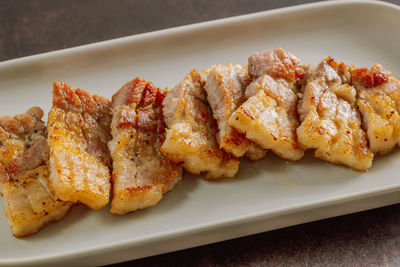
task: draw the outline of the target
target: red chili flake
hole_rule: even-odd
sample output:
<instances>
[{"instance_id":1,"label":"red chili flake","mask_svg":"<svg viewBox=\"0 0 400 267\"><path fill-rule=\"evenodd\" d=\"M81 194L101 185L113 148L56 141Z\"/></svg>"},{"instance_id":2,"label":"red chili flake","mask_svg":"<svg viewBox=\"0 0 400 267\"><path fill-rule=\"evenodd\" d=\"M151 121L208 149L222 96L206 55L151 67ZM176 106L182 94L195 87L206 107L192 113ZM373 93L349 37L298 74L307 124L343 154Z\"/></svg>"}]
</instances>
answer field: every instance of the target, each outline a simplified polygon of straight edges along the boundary
<instances>
[{"instance_id":1,"label":"red chili flake","mask_svg":"<svg viewBox=\"0 0 400 267\"><path fill-rule=\"evenodd\" d=\"M253 120L255 119L251 116L252 115L248 113L246 109L242 109L245 114L251 119Z\"/></svg>"},{"instance_id":2,"label":"red chili flake","mask_svg":"<svg viewBox=\"0 0 400 267\"><path fill-rule=\"evenodd\" d=\"M326 129L323 127L318 127L318 133L322 135L326 132Z\"/></svg>"},{"instance_id":3,"label":"red chili flake","mask_svg":"<svg viewBox=\"0 0 400 267\"><path fill-rule=\"evenodd\" d=\"M12 163L8 165L6 169L9 174L13 174L12 175L17 173L19 169L18 165L14 163Z\"/></svg>"},{"instance_id":4,"label":"red chili flake","mask_svg":"<svg viewBox=\"0 0 400 267\"><path fill-rule=\"evenodd\" d=\"M153 103L154 103L156 96L156 90L152 83L148 82L145 85L143 90L142 93L141 101L139 105L140 106L142 107L147 106Z\"/></svg>"},{"instance_id":5,"label":"red chili flake","mask_svg":"<svg viewBox=\"0 0 400 267\"><path fill-rule=\"evenodd\" d=\"M370 69L366 68L362 68L356 69L352 71L352 78L359 82L364 86L369 88L377 86L386 82L387 82L389 77L388 73L381 69L382 68L378 68L374 67Z\"/></svg>"},{"instance_id":6,"label":"red chili flake","mask_svg":"<svg viewBox=\"0 0 400 267\"><path fill-rule=\"evenodd\" d=\"M155 100L155 101L157 105L161 105L165 97L160 91L158 88L156 93Z\"/></svg>"}]
</instances>

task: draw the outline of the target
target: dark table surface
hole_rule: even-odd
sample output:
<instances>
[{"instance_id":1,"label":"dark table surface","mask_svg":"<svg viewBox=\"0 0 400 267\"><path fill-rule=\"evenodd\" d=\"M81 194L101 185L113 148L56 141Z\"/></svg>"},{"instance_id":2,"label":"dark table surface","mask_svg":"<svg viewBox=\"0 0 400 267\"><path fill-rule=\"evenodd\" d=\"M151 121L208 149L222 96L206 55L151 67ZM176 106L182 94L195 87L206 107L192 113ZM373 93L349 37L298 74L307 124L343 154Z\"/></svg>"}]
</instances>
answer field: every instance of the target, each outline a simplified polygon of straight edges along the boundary
<instances>
[{"instance_id":1,"label":"dark table surface","mask_svg":"<svg viewBox=\"0 0 400 267\"><path fill-rule=\"evenodd\" d=\"M0 61L96 42L134 34L231 16L294 5L314 1L304 0L283 1L275 0L270 1L262 0L255 1L233 0L204 1L200 0L155 0L151 1L135 0L100 1L90 0L83 1L75 0L56 1L52 0L27 1L19 0L10 1L0 0ZM278 266L400 266L400 204L291 227L218 243L119 264L121 266L127 265L188 266L223 266L227 265ZM392 3L400 4L400 0L391 0Z\"/></svg>"}]
</instances>

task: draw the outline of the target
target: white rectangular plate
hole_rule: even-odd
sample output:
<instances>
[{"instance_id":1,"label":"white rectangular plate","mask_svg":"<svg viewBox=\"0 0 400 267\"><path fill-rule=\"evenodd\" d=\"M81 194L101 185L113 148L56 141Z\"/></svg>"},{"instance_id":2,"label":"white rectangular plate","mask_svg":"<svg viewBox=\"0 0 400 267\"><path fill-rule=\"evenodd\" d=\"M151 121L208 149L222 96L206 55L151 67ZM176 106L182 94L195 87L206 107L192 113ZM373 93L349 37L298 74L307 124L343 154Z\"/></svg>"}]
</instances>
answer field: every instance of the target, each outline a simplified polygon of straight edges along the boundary
<instances>
[{"instance_id":1,"label":"white rectangular plate","mask_svg":"<svg viewBox=\"0 0 400 267\"><path fill-rule=\"evenodd\" d=\"M368 209L399 202L400 180L400 151L375 159L372 168L366 173L357 172L345 167L316 160L309 152L300 162L289 163L269 153L266 159L257 163L242 162L237 178L229 181L207 182L198 177L185 174L184 180L155 207L123 216L110 215L107 208L100 211L91 211L81 206L75 206L64 220L51 225L38 234L22 239L17 239L12 236L3 211L4 206L0 203L0 265L41 265L54 263L103 265L200 245L315 220ZM204 69L212 64L228 62L246 64L248 56L253 52L269 48L281 47L295 54L306 64L315 64L328 55L358 66L370 66L374 63L381 63L399 78L400 7L379 2L345 1L312 4L253 14L133 36L45 54L0 63L0 115L23 113L31 105L38 105L48 112L51 102L52 81L64 81L81 88L109 97L126 81L138 76L148 79L159 87L171 87L178 83L191 68Z\"/></svg>"}]
</instances>

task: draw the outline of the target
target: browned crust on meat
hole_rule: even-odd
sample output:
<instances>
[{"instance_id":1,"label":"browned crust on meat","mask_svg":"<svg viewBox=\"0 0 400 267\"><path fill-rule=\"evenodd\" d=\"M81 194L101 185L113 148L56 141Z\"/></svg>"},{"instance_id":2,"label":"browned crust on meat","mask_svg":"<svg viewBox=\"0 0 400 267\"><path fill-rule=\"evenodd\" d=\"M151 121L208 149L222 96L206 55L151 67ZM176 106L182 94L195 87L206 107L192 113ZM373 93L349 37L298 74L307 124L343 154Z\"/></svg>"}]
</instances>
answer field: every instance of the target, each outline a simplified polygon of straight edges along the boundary
<instances>
[{"instance_id":1,"label":"browned crust on meat","mask_svg":"<svg viewBox=\"0 0 400 267\"><path fill-rule=\"evenodd\" d=\"M80 202L93 209L103 208L109 202L110 182L110 176L111 158L107 144L111 137L110 129L111 117L111 100L97 95L93 95L82 89L75 89L70 85L63 82L53 82L53 106L49 113L47 126L49 134L48 141L50 149L50 181L49 185L57 197L65 201Z\"/></svg>"},{"instance_id":2,"label":"browned crust on meat","mask_svg":"<svg viewBox=\"0 0 400 267\"><path fill-rule=\"evenodd\" d=\"M51 222L55 222L63 218L67 213L71 205L71 203L61 201L56 199L49 191L47 186L48 172L47 164L49 153L46 140L47 134L44 123L41 119L43 116L43 111L38 107L29 108L24 114L15 115L14 117L8 116L0 117L0 192L2 192L5 205L6 214L13 234L17 237L22 237L33 234L41 230Z\"/></svg>"},{"instance_id":3,"label":"browned crust on meat","mask_svg":"<svg viewBox=\"0 0 400 267\"><path fill-rule=\"evenodd\" d=\"M306 68L295 56L288 52L287 52L280 48L272 50L267 50L259 52L252 54L249 58L249 62L248 66L250 75L255 79L267 72L261 73L255 69L257 69L254 59L256 54L260 54L264 52L272 52L273 62L270 64L268 64L268 69L267 74L276 79L282 78L292 83L297 79L302 79L305 74Z\"/></svg>"},{"instance_id":4,"label":"browned crust on meat","mask_svg":"<svg viewBox=\"0 0 400 267\"><path fill-rule=\"evenodd\" d=\"M128 105L135 104L135 110L122 111L118 119L118 128L129 127L133 127L145 131L149 131L159 133L164 132L165 126L162 117L157 118L153 117L152 112L148 112L147 108L161 109L161 104L164 98L164 96L159 89L154 87L153 84L144 80L139 78L135 78L124 85L122 87L112 98L112 102L113 108L124 105ZM158 112L157 116L162 116L162 112Z\"/></svg>"},{"instance_id":5,"label":"browned crust on meat","mask_svg":"<svg viewBox=\"0 0 400 267\"><path fill-rule=\"evenodd\" d=\"M212 111L208 104L205 88L205 81L197 70L192 70L184 79L167 93L163 103L163 112L168 129L167 130L166 138L159 150L169 159L174 162L179 163L189 172L195 174L204 174L206 179L217 179L223 177L233 177L236 173L240 162L234 157L220 148L216 139L216 134L218 130L216 121L212 116ZM253 155L255 159L259 155Z\"/></svg>"},{"instance_id":6,"label":"browned crust on meat","mask_svg":"<svg viewBox=\"0 0 400 267\"><path fill-rule=\"evenodd\" d=\"M53 82L53 106L65 111L66 112L75 112L79 115L80 121L71 122L76 126L81 127L84 135L84 138L87 143L87 150L89 153L94 155L107 166L111 168L111 157L106 143L111 139L110 127L112 115L111 102L109 99L95 94L93 95L87 91L80 88L75 90L73 86L63 82Z\"/></svg>"},{"instance_id":7,"label":"browned crust on meat","mask_svg":"<svg viewBox=\"0 0 400 267\"><path fill-rule=\"evenodd\" d=\"M178 164L171 162L160 153L159 149L165 138L165 126L162 114L162 101L164 97L163 93L151 83L140 78L136 78L124 84L121 88L112 98L113 113L112 132L113 138L109 144L110 150L114 160L112 177L113 191L113 197L111 203L111 214L123 214L154 205L160 201L163 194L172 189L181 178L181 169ZM130 164L129 169L124 163ZM154 176L149 180L150 173Z\"/></svg>"},{"instance_id":8,"label":"browned crust on meat","mask_svg":"<svg viewBox=\"0 0 400 267\"><path fill-rule=\"evenodd\" d=\"M358 83L365 87L370 88L378 86L385 83L389 81L389 77L391 76L390 72L385 69L380 65L379 64L375 64L370 68L353 68L351 71L352 83Z\"/></svg>"},{"instance_id":9,"label":"browned crust on meat","mask_svg":"<svg viewBox=\"0 0 400 267\"><path fill-rule=\"evenodd\" d=\"M301 144L308 148L316 148L315 156L322 159L336 163L344 164L354 169L365 171L371 166L373 158L373 152L369 149L366 131L362 130L362 125L360 111L357 105L358 93L352 85L352 72L355 66L349 66L343 62L338 63L332 57L326 57L318 66L316 69L307 73L307 77L302 89L303 97L298 106L298 111L303 122L297 130L297 133Z\"/></svg>"},{"instance_id":10,"label":"browned crust on meat","mask_svg":"<svg viewBox=\"0 0 400 267\"><path fill-rule=\"evenodd\" d=\"M0 146L5 148L0 150L0 163L2 171L0 171L0 181L2 180L16 177L22 173L33 169L43 164L48 159L49 151L46 142L46 137L47 133L44 123L41 119L43 116L43 111L38 107L32 107L23 114L18 114L13 117L7 116L0 117ZM21 152L16 156L16 146L7 148L5 142L7 140L14 140L22 146L18 150Z\"/></svg>"}]
</instances>

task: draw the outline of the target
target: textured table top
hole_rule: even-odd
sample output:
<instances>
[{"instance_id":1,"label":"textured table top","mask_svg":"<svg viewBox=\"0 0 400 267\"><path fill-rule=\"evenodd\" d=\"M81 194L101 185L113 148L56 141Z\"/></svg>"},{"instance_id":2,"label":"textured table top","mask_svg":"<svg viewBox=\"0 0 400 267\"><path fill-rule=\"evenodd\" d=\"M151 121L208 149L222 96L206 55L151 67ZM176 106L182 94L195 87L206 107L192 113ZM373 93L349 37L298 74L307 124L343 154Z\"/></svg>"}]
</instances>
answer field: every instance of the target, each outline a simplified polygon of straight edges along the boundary
<instances>
[{"instance_id":1,"label":"textured table top","mask_svg":"<svg viewBox=\"0 0 400 267\"><path fill-rule=\"evenodd\" d=\"M233 0L204 1L200 0L154 0L150 1L126 0L109 1L105 0L96 1L92 0L81 1L77 0L60 1L48 0L28 1L16 0L12 1L0 0L0 61L96 42L134 34L231 16L255 12L314 1L303 1L299 0L285 1L274 0L270 1L260 0L255 1ZM382 208L319 221L199 247L119 264L121 266L134 264L140 266L150 265L165 266L224 266L228 265L279 266L400 266L400 204ZM388 2L400 4L400 0L392 0Z\"/></svg>"}]
</instances>

